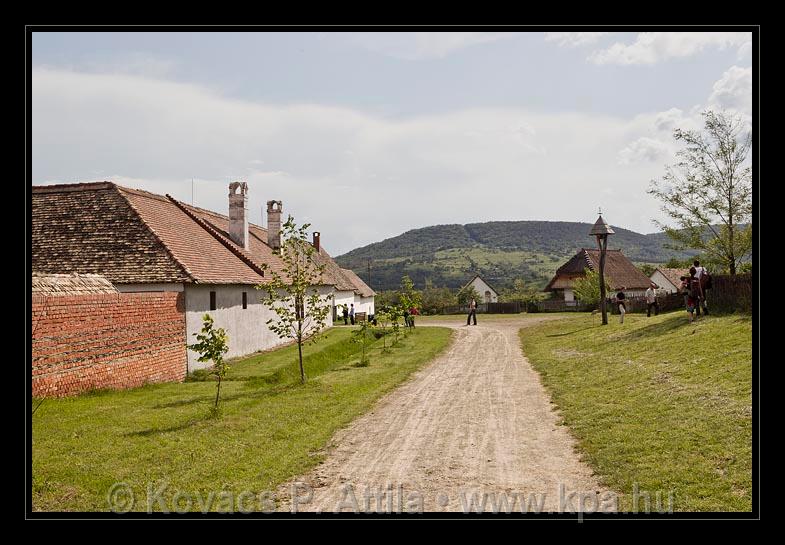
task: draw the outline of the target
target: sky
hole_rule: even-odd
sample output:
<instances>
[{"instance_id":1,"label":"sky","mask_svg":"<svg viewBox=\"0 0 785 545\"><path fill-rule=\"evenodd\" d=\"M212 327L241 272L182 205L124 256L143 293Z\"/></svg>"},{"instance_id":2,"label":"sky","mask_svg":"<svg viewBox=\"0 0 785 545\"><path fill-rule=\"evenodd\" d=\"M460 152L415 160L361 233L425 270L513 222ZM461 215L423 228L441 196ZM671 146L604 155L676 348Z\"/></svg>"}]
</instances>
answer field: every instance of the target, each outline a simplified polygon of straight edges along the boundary
<instances>
[{"instance_id":1,"label":"sky","mask_svg":"<svg viewBox=\"0 0 785 545\"><path fill-rule=\"evenodd\" d=\"M282 200L284 214L321 232L322 244L333 256L422 226L508 220L595 221L600 206L608 223L643 233L656 231L653 219L664 220L657 201L646 193L651 179L659 179L679 148L673 138L673 128L699 129L704 109L724 109L752 121L752 33L465 32L413 33L262 32L244 33L34 33L32 39L32 180L34 185L104 180L173 197L212 210L228 214L228 184L236 180L248 182L250 222L266 225L262 210L268 200Z\"/></svg>"}]
</instances>

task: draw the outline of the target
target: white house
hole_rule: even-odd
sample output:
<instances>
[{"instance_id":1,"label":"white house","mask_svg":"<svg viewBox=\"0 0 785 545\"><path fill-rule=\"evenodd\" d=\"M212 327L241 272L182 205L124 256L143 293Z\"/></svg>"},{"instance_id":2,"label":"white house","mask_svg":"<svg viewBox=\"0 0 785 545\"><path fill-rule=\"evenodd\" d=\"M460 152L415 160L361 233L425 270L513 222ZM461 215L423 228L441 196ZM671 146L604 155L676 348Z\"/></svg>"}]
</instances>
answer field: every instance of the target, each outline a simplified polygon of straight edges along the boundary
<instances>
[{"instance_id":1,"label":"white house","mask_svg":"<svg viewBox=\"0 0 785 545\"><path fill-rule=\"evenodd\" d=\"M670 293L674 293L678 291L681 282L680 277L685 276L689 276L689 269L671 268L657 268L650 277L650 280L656 284L660 290Z\"/></svg>"},{"instance_id":2,"label":"white house","mask_svg":"<svg viewBox=\"0 0 785 545\"><path fill-rule=\"evenodd\" d=\"M479 303L494 303L498 302L499 293L483 279L479 275L475 275L472 279L461 288L461 291L471 286L479 293L483 300L476 302Z\"/></svg>"},{"instance_id":3,"label":"white house","mask_svg":"<svg viewBox=\"0 0 785 545\"><path fill-rule=\"evenodd\" d=\"M207 312L214 318L216 327L226 328L229 339L229 357L241 356L274 347L283 343L265 324L274 314L259 301L264 293L255 287L270 281L270 270L281 272L284 264L277 253L281 246L281 201L267 201L267 229L248 223L248 184L236 182L229 185L228 216L189 205L171 197L123 187L110 182L33 186L32 269L38 273L51 274L63 273L102 274L121 292L172 291L183 293L182 304L186 325L184 342L193 343L202 325L202 317ZM318 291L326 298L334 295L373 310L373 292L362 282L356 282L342 271L321 245L316 231L313 242L320 262L326 265ZM188 350L188 371L207 365L196 361L198 355ZM332 316L328 316L328 326L332 326Z\"/></svg>"}]
</instances>

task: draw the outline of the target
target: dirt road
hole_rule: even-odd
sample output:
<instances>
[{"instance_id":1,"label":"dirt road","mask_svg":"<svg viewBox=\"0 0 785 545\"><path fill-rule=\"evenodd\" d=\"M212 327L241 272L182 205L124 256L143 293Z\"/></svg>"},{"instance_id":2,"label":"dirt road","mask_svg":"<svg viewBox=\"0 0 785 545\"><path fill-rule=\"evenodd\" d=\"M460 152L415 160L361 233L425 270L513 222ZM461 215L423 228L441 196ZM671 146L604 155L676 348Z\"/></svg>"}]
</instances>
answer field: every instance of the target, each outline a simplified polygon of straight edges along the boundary
<instances>
[{"instance_id":1,"label":"dirt road","mask_svg":"<svg viewBox=\"0 0 785 545\"><path fill-rule=\"evenodd\" d=\"M574 441L566 428L560 424L538 376L521 353L518 330L544 318L527 317L484 320L480 316L480 325L467 327L457 322L438 324L456 328L456 338L449 349L402 386L382 399L371 411L334 436L323 464L286 487L289 499L281 507L291 511L294 492L297 511L417 512L423 511L570 511L613 510L615 496L600 487L591 472L574 451Z\"/></svg>"}]
</instances>

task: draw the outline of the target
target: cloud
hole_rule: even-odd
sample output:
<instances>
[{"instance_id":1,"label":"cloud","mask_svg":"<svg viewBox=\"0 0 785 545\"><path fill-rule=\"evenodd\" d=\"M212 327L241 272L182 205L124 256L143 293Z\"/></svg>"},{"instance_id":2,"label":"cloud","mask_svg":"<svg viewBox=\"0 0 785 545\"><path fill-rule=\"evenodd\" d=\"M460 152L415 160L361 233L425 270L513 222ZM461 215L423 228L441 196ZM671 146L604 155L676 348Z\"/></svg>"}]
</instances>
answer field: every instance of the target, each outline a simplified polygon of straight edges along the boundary
<instances>
[{"instance_id":1,"label":"cloud","mask_svg":"<svg viewBox=\"0 0 785 545\"><path fill-rule=\"evenodd\" d=\"M711 107L733 110L742 114L749 118L752 113L752 68L742 68L738 66L733 66L726 71L720 79L713 86L713 90L708 102Z\"/></svg>"},{"instance_id":2,"label":"cloud","mask_svg":"<svg viewBox=\"0 0 785 545\"><path fill-rule=\"evenodd\" d=\"M656 139L648 137L640 137L619 152L619 164L626 165L636 163L643 161L651 162L658 161L665 157L669 151L669 147L664 143Z\"/></svg>"},{"instance_id":3,"label":"cloud","mask_svg":"<svg viewBox=\"0 0 785 545\"><path fill-rule=\"evenodd\" d=\"M691 56L710 48L722 50L731 47L739 47L741 52L751 40L751 33L683 32L652 32L638 34L636 41L630 45L618 42L607 48L595 52L590 55L588 60L596 64L638 65L643 64L653 64L673 58L681 58Z\"/></svg>"},{"instance_id":4,"label":"cloud","mask_svg":"<svg viewBox=\"0 0 785 545\"><path fill-rule=\"evenodd\" d=\"M661 173L661 164L646 159L662 151L641 139L657 116L630 119L575 113L545 113L516 108L479 108L399 119L385 119L351 109L314 104L275 105L231 99L195 85L124 75L106 75L36 69L32 73L32 127L33 183L105 179L191 201L191 177L195 178L195 205L227 213L227 183L239 178L249 182L251 220L261 224L263 203L274 198L284 201L284 211L320 230L325 248L336 254L425 225L511 219L543 219L593 222L596 207L601 205L615 224L643 231L651 230L648 218L658 214L656 201L645 205L647 181ZM620 169L618 151L629 147L628 160ZM597 186L613 192L597 196Z\"/></svg>"},{"instance_id":5,"label":"cloud","mask_svg":"<svg viewBox=\"0 0 785 545\"><path fill-rule=\"evenodd\" d=\"M547 32L545 35L545 41L555 41L559 46L574 47L589 45L596 43L600 38L609 34L608 32Z\"/></svg>"},{"instance_id":6,"label":"cloud","mask_svg":"<svg viewBox=\"0 0 785 545\"><path fill-rule=\"evenodd\" d=\"M443 58L455 52L472 46L513 38L517 33L461 32L385 32L383 33L348 33L339 35L349 43L360 46L371 51L404 60L430 60Z\"/></svg>"}]
</instances>

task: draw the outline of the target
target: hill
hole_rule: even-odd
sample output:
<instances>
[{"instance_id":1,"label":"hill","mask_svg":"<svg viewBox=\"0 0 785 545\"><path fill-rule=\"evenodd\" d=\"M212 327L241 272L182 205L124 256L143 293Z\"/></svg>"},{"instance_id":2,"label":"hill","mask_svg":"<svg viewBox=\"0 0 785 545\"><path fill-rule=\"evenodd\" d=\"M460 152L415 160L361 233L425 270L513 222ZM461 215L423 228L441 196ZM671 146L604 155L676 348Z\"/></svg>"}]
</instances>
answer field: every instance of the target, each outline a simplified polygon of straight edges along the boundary
<instances>
[{"instance_id":1,"label":"hill","mask_svg":"<svg viewBox=\"0 0 785 545\"><path fill-rule=\"evenodd\" d=\"M353 270L376 290L397 289L403 275L408 274L418 288L422 288L428 278L436 286L458 287L464 284L473 273L479 273L498 289L511 285L513 280L520 277L539 287L544 287L557 268L582 247L594 247L596 241L588 235L592 225L588 223L544 221L496 221L483 223L440 225L411 230L397 236L353 250L335 258L341 266ZM615 233L609 240L609 248L619 248L635 263L665 263L672 257L684 258L695 254L664 249L666 238L662 233L644 234L613 226Z\"/></svg>"}]
</instances>

